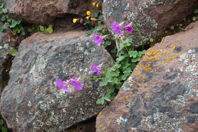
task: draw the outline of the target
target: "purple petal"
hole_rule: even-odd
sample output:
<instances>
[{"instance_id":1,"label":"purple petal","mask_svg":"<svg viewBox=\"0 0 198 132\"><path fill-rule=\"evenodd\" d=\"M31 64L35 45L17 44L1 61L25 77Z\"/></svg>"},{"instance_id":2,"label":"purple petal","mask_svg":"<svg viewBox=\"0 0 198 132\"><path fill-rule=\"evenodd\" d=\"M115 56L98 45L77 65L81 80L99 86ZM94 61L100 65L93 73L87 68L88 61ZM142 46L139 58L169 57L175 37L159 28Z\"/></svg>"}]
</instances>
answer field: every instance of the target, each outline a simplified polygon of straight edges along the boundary
<instances>
[{"instance_id":1,"label":"purple petal","mask_svg":"<svg viewBox=\"0 0 198 132\"><path fill-rule=\"evenodd\" d=\"M78 82L78 79L74 77L74 78L71 79L69 83L71 83L69 84L75 87L73 88L77 91L79 91L83 89L83 86L79 80Z\"/></svg>"},{"instance_id":2,"label":"purple petal","mask_svg":"<svg viewBox=\"0 0 198 132\"><path fill-rule=\"evenodd\" d=\"M125 26L125 31L126 29L129 33L132 32L133 28L131 24L129 24Z\"/></svg>"},{"instance_id":3,"label":"purple petal","mask_svg":"<svg viewBox=\"0 0 198 132\"><path fill-rule=\"evenodd\" d=\"M98 76L101 72L101 67L97 65L93 64L91 70L92 68L92 72L96 73Z\"/></svg>"},{"instance_id":4,"label":"purple petal","mask_svg":"<svg viewBox=\"0 0 198 132\"><path fill-rule=\"evenodd\" d=\"M103 37L99 35L94 34L96 35L93 36L93 41L96 43L98 43L96 44L100 47L103 41Z\"/></svg>"},{"instance_id":5,"label":"purple petal","mask_svg":"<svg viewBox=\"0 0 198 132\"><path fill-rule=\"evenodd\" d=\"M114 32L116 34L122 34L122 29L121 25L115 22L113 22L111 26L111 28Z\"/></svg>"},{"instance_id":6,"label":"purple petal","mask_svg":"<svg viewBox=\"0 0 198 132\"><path fill-rule=\"evenodd\" d=\"M64 88L64 84L62 80L60 78L56 78L55 82L58 89L63 89Z\"/></svg>"},{"instance_id":7,"label":"purple petal","mask_svg":"<svg viewBox=\"0 0 198 132\"><path fill-rule=\"evenodd\" d=\"M67 83L66 82L61 80L60 78L56 78L55 82L58 89L63 90L67 93L71 93L70 89L67 87Z\"/></svg>"}]
</instances>

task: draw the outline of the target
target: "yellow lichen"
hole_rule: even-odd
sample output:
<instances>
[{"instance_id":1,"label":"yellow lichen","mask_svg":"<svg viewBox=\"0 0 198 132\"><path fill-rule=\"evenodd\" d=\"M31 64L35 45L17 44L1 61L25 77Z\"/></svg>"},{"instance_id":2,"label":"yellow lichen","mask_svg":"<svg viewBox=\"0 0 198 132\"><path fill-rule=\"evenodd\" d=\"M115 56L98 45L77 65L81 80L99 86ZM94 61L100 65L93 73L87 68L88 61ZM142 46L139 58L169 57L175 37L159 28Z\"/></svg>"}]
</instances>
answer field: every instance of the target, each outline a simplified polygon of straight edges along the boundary
<instances>
[{"instance_id":1,"label":"yellow lichen","mask_svg":"<svg viewBox=\"0 0 198 132\"><path fill-rule=\"evenodd\" d=\"M103 131L106 130L106 127L103 127L102 129Z\"/></svg>"},{"instance_id":2,"label":"yellow lichen","mask_svg":"<svg viewBox=\"0 0 198 132\"><path fill-rule=\"evenodd\" d=\"M141 71L135 71L135 73L133 74L140 75L141 75Z\"/></svg>"},{"instance_id":3,"label":"yellow lichen","mask_svg":"<svg viewBox=\"0 0 198 132\"><path fill-rule=\"evenodd\" d=\"M173 45L172 50L175 50L176 48L176 46L174 46Z\"/></svg>"},{"instance_id":4,"label":"yellow lichen","mask_svg":"<svg viewBox=\"0 0 198 132\"><path fill-rule=\"evenodd\" d=\"M103 115L101 111L98 115L98 117L104 116Z\"/></svg>"},{"instance_id":5,"label":"yellow lichen","mask_svg":"<svg viewBox=\"0 0 198 132\"><path fill-rule=\"evenodd\" d=\"M102 124L101 124L96 128L100 128L98 129L102 128Z\"/></svg>"},{"instance_id":6,"label":"yellow lichen","mask_svg":"<svg viewBox=\"0 0 198 132\"><path fill-rule=\"evenodd\" d=\"M108 121L107 125L110 125L111 121Z\"/></svg>"}]
</instances>

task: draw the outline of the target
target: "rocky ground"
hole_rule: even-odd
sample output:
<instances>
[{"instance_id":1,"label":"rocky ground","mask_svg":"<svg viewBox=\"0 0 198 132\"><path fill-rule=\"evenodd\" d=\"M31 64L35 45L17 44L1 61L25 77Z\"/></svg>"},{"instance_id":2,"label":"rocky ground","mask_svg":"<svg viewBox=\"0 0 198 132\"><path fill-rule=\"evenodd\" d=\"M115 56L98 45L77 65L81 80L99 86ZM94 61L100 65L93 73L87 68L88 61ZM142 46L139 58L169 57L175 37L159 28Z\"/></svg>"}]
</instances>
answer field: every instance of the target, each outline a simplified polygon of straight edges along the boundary
<instances>
[{"instance_id":1,"label":"rocky ground","mask_svg":"<svg viewBox=\"0 0 198 132\"><path fill-rule=\"evenodd\" d=\"M88 0L83 1L77 0L51 0L45 1L23 0L4 0L5 7L8 11L10 16L21 20L27 28L32 24L53 25L55 31L51 34L45 34L40 32L34 33L29 33L22 37L15 35L8 29L0 34L0 116L6 122L5 126L12 132L106 132L198 132L198 52L198 29L197 14L192 12L198 9L198 0L138 0L107 0L103 2ZM93 2L100 3L97 9L102 9L104 21L103 26L111 31L111 22L126 23L133 23L133 34L127 37L133 37L137 46L142 46L143 42L149 48L132 73L120 89L117 96L111 103L97 104L96 101L106 92L107 88L99 85L100 79L94 79L104 75L97 75L92 72L92 64L100 65L104 69L111 67L115 61L111 55L112 46L107 50L103 47L98 47L93 41L93 35L86 35L87 25L82 27L87 10L94 14L94 9ZM67 94L63 91L57 89L55 82L55 78L60 78L67 82L73 77L77 77L83 85L83 90ZM71 21L75 18L79 18L77 24ZM13 49L18 49L17 55L13 55ZM171 30L174 34L166 36ZM95 22L90 27L96 26ZM150 43L155 46L150 48ZM188 25L187 27L183 28L184 25ZM175 32L179 27L179 31Z\"/></svg>"}]
</instances>

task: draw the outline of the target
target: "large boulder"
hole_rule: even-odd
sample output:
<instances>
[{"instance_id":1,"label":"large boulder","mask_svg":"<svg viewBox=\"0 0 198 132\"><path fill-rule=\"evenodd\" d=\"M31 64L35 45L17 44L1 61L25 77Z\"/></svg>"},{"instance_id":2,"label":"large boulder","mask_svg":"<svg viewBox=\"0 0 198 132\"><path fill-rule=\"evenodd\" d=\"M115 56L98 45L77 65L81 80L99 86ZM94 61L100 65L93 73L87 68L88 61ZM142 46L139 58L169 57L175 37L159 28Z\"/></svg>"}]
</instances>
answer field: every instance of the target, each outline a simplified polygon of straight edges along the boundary
<instances>
[{"instance_id":1,"label":"large boulder","mask_svg":"<svg viewBox=\"0 0 198 132\"><path fill-rule=\"evenodd\" d=\"M143 58L139 63L128 80L124 83L115 100L100 113L98 114L96 126L97 128L97 132L169 132L197 132L198 128L198 44L197 46L198 38L198 21L188 26L184 32L181 32L174 35L165 37L162 42L157 44L148 50Z\"/></svg>"},{"instance_id":2,"label":"large boulder","mask_svg":"<svg viewBox=\"0 0 198 132\"><path fill-rule=\"evenodd\" d=\"M101 64L104 69L113 64L113 60L106 50L97 46L96 44L92 42L92 37L88 37L82 32L75 32L59 33L49 35L45 35L41 33L37 33L27 39L23 40L19 47L19 50L13 62L10 73L10 79L2 94L0 105L0 110L1 114L6 121L9 128L12 128L16 132L45 132L43 131L52 132L61 132L65 129L77 123L95 116L105 105L97 105L96 102L100 95L104 93L106 88L99 87L99 80L94 78L98 77L96 74L92 73L91 68L92 64ZM84 86L83 90L70 94L66 94L62 91L57 89L54 83L56 78L60 78L65 81L69 80L73 77L81 78L79 79Z\"/></svg>"},{"instance_id":3,"label":"large boulder","mask_svg":"<svg viewBox=\"0 0 198 132\"><path fill-rule=\"evenodd\" d=\"M103 15L105 20L105 24L110 28L112 22L117 22L119 23L124 22L127 24L132 21L134 28L133 38L135 38L135 43L138 45L142 44L140 42L149 40L150 38L154 38L158 35L159 35L168 28L172 25L177 23L181 21L187 16L192 13L194 9L198 8L198 0L105 0L103 4ZM140 35L140 31L141 33L141 38Z\"/></svg>"},{"instance_id":4,"label":"large boulder","mask_svg":"<svg viewBox=\"0 0 198 132\"><path fill-rule=\"evenodd\" d=\"M65 14L68 14L85 15L86 10L89 10L91 6L91 0L46 0L4 0L5 6L8 10L12 16L16 17L17 19L21 19L26 21L30 23L41 24L47 24L52 23L53 20L57 17L61 16L65 16L66 18Z\"/></svg>"}]
</instances>

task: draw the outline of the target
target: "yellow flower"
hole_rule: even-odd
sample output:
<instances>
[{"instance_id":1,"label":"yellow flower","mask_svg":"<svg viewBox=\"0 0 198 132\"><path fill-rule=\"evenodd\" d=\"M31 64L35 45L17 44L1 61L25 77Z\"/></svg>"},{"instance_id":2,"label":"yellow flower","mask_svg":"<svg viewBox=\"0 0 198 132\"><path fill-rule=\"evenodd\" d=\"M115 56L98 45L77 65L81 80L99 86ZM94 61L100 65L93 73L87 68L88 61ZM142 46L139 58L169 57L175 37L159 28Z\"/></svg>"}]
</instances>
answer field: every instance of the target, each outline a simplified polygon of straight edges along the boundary
<instances>
[{"instance_id":1,"label":"yellow flower","mask_svg":"<svg viewBox=\"0 0 198 132\"><path fill-rule=\"evenodd\" d=\"M97 9L100 5L98 2L96 5Z\"/></svg>"},{"instance_id":2,"label":"yellow flower","mask_svg":"<svg viewBox=\"0 0 198 132\"><path fill-rule=\"evenodd\" d=\"M86 19L89 20L90 16L86 16Z\"/></svg>"},{"instance_id":3,"label":"yellow flower","mask_svg":"<svg viewBox=\"0 0 198 132\"><path fill-rule=\"evenodd\" d=\"M89 15L87 16L91 15L91 12L90 11L86 11L86 15Z\"/></svg>"},{"instance_id":4,"label":"yellow flower","mask_svg":"<svg viewBox=\"0 0 198 132\"><path fill-rule=\"evenodd\" d=\"M73 18L73 23L75 23L79 20L77 18Z\"/></svg>"},{"instance_id":5,"label":"yellow flower","mask_svg":"<svg viewBox=\"0 0 198 132\"><path fill-rule=\"evenodd\" d=\"M96 2L92 2L92 6L95 6L96 4Z\"/></svg>"},{"instance_id":6,"label":"yellow flower","mask_svg":"<svg viewBox=\"0 0 198 132\"><path fill-rule=\"evenodd\" d=\"M94 18L89 19L92 21L98 21L96 20L98 19Z\"/></svg>"}]
</instances>

